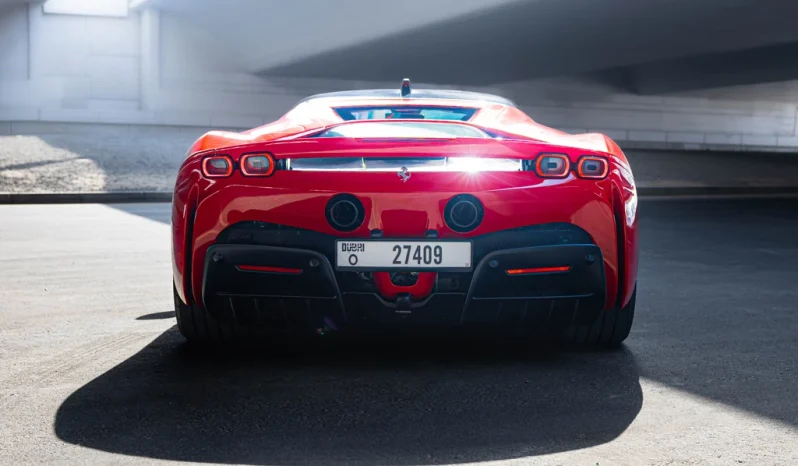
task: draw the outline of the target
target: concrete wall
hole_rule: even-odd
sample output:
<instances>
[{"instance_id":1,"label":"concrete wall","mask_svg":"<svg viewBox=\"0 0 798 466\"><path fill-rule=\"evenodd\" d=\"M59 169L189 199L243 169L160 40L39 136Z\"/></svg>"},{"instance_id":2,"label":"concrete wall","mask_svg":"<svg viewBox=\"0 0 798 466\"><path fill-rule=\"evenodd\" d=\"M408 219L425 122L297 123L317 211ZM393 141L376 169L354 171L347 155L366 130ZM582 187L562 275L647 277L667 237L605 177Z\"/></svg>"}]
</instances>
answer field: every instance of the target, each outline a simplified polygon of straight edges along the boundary
<instances>
[{"instance_id":1,"label":"concrete wall","mask_svg":"<svg viewBox=\"0 0 798 466\"><path fill-rule=\"evenodd\" d=\"M0 16L0 80L0 120L43 120L47 121L96 120L99 111L136 111L139 107L140 92L139 88L140 58L139 35L140 31L139 16L134 14L126 18L111 18L44 14L41 5L14 5Z\"/></svg>"},{"instance_id":2,"label":"concrete wall","mask_svg":"<svg viewBox=\"0 0 798 466\"><path fill-rule=\"evenodd\" d=\"M365 87L396 87L401 77L386 83L297 79L265 79L249 73L245 57L219 47L218 31L198 28L176 12L132 11L125 17L97 17L45 14L41 5L19 5L0 11L0 134L11 134L14 128L47 128L51 123L68 122L73 123L247 128L276 119L307 94ZM603 131L627 147L762 150L798 150L795 115L798 108L798 82L781 83L656 96L634 96L587 79L554 79L509 84L494 88L470 89L498 93L514 100L537 121L571 132Z\"/></svg>"}]
</instances>

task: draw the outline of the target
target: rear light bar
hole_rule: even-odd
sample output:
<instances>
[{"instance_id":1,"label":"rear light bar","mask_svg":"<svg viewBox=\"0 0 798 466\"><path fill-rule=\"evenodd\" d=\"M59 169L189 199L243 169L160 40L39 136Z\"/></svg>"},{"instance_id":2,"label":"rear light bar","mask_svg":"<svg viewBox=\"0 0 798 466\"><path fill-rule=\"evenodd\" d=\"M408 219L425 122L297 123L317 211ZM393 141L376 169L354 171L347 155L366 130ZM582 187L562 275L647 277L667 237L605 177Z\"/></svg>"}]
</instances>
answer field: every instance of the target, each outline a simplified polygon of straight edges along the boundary
<instances>
[{"instance_id":1,"label":"rear light bar","mask_svg":"<svg viewBox=\"0 0 798 466\"><path fill-rule=\"evenodd\" d=\"M566 154L552 153L540 153L534 161L524 162L521 168L535 171L540 178L559 179L567 178L573 171L578 178L599 180L606 178L609 172L609 163L605 157L590 155L581 156L574 165ZM253 177L267 177L272 175L277 168L277 164L272 154L265 153L244 154L237 165L228 155L212 155L203 159L201 165L203 175L208 178L225 178L231 176L234 170L239 169L244 176Z\"/></svg>"},{"instance_id":2,"label":"rear light bar","mask_svg":"<svg viewBox=\"0 0 798 466\"><path fill-rule=\"evenodd\" d=\"M556 179L561 179L566 178L573 172L578 178L599 180L597 179L605 179L609 172L609 162L605 157L589 155L583 156L574 164L566 154L552 153L540 153L534 161L535 162L525 166L532 170L541 178Z\"/></svg>"},{"instance_id":3,"label":"rear light bar","mask_svg":"<svg viewBox=\"0 0 798 466\"><path fill-rule=\"evenodd\" d=\"M230 177L236 169L240 170L242 175L250 177L267 177L272 175L276 168L276 162L272 154L268 153L251 153L242 155L237 165L229 155L213 155L205 157L201 163L201 170L203 175L207 178L223 178Z\"/></svg>"}]
</instances>

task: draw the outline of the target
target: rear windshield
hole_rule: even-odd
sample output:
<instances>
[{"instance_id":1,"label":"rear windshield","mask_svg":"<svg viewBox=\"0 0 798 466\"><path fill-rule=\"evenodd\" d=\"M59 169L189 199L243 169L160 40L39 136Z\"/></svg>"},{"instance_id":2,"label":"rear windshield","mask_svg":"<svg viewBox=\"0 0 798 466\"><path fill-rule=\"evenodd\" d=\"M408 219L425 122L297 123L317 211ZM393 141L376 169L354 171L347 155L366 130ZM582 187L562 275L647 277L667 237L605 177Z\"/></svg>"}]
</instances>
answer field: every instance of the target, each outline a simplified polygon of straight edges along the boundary
<instances>
[{"instance_id":1,"label":"rear windshield","mask_svg":"<svg viewBox=\"0 0 798 466\"><path fill-rule=\"evenodd\" d=\"M407 122L400 122L366 122L342 125L326 130L315 137L334 137L368 139L409 139L442 138L448 139L455 138L486 138L490 136L477 128L464 125L441 123Z\"/></svg>"},{"instance_id":2,"label":"rear windshield","mask_svg":"<svg viewBox=\"0 0 798 466\"><path fill-rule=\"evenodd\" d=\"M449 107L427 106L403 106L377 107L348 107L335 109L341 118L347 121L356 120L412 119L469 121L476 111L476 108Z\"/></svg>"}]
</instances>

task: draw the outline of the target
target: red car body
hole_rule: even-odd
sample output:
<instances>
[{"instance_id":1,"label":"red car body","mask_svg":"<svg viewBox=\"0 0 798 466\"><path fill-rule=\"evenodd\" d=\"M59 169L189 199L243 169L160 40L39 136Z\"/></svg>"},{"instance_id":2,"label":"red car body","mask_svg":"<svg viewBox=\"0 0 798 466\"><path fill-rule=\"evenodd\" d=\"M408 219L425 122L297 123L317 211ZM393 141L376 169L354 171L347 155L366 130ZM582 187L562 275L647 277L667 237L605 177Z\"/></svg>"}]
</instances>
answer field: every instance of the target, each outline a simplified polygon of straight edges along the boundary
<instances>
[{"instance_id":1,"label":"red car body","mask_svg":"<svg viewBox=\"0 0 798 466\"><path fill-rule=\"evenodd\" d=\"M581 341L618 345L628 334L634 309L638 259L636 190L629 163L618 145L602 134L571 135L538 124L510 102L497 97L461 92L407 90L348 92L309 97L274 123L240 133L213 130L195 141L180 168L173 193L172 242L175 300L181 332L192 341L224 340L228 328L299 328L318 333L342 330L356 323L427 323L484 328L555 329ZM381 266L346 270L334 248L364 248L359 241L392 241L401 249L401 241L415 241L417 258L436 249L424 247L426 241L469 243L474 260L458 270L435 267L428 254L426 267L412 268L413 260L396 256L403 267ZM352 119L352 113L388 109L382 116ZM418 112L440 111L445 118L419 118ZM256 167L242 158L249 154L262 165ZM260 176L246 176L245 168L261 170ZM457 226L456 214L462 223L477 219L476 225ZM357 224L342 229L338 217ZM584 166L593 169L593 176L581 176ZM451 169L474 162L477 169ZM375 252L369 260L384 260ZM365 168L351 165L360 160Z\"/></svg>"}]
</instances>

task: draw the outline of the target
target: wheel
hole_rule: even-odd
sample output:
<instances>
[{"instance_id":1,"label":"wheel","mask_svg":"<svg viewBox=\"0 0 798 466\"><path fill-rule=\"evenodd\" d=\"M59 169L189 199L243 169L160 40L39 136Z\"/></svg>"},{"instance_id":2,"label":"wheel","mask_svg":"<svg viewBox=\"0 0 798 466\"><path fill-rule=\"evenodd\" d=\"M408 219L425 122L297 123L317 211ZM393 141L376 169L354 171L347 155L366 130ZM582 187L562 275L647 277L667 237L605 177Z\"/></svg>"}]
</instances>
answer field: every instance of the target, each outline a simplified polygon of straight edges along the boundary
<instances>
[{"instance_id":1,"label":"wheel","mask_svg":"<svg viewBox=\"0 0 798 466\"><path fill-rule=\"evenodd\" d=\"M217 320L205 309L183 303L173 283L173 291L176 319L180 333L189 343L200 346L213 345L227 345L237 342L236 337L243 335L242 329L234 323L225 324Z\"/></svg>"},{"instance_id":2,"label":"wheel","mask_svg":"<svg viewBox=\"0 0 798 466\"><path fill-rule=\"evenodd\" d=\"M601 316L588 328L575 329L571 329L567 336L567 340L571 343L584 344L611 349L618 348L626 340L630 333L634 318L637 284L627 305L621 308L614 308L603 312Z\"/></svg>"}]
</instances>

